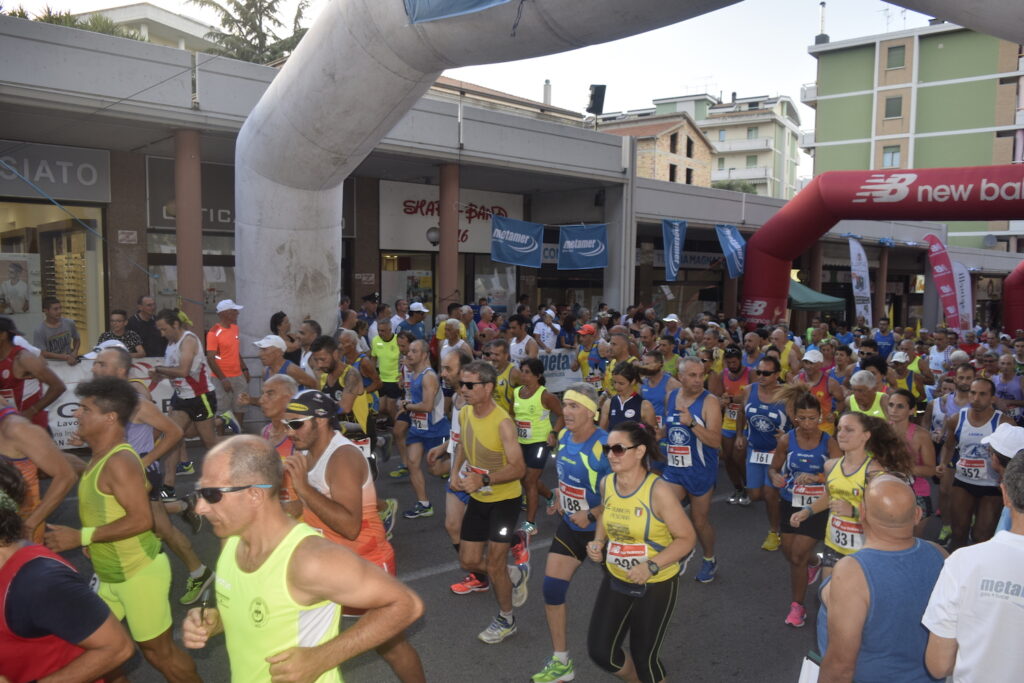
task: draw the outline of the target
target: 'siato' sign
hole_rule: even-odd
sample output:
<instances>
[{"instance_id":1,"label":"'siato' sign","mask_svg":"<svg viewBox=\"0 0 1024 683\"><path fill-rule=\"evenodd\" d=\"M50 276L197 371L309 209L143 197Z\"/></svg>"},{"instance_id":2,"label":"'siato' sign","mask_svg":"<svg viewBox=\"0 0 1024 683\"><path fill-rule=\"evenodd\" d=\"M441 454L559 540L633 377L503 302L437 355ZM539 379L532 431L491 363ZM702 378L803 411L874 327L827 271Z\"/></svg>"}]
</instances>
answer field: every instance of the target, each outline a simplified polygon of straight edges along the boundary
<instances>
[{"instance_id":1,"label":"'siato' sign","mask_svg":"<svg viewBox=\"0 0 1024 683\"><path fill-rule=\"evenodd\" d=\"M40 191L55 199L70 201L110 202L110 174L109 153L104 150L49 145L0 140L0 196L40 199L46 198Z\"/></svg>"}]
</instances>

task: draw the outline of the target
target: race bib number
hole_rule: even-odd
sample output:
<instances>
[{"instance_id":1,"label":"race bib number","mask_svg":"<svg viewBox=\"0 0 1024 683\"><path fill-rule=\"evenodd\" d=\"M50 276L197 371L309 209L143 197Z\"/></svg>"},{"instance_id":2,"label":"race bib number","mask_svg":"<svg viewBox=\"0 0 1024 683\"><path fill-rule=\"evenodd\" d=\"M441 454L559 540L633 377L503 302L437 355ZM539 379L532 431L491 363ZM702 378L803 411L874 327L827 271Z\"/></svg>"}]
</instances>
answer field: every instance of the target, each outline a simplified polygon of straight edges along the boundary
<instances>
[{"instance_id":1,"label":"race bib number","mask_svg":"<svg viewBox=\"0 0 1024 683\"><path fill-rule=\"evenodd\" d=\"M480 474L481 476L489 474L489 470L482 468L471 466L468 461L464 461L460 473L460 477L464 479L470 473ZM483 486L474 493L491 493L493 490L491 486Z\"/></svg>"},{"instance_id":2,"label":"race bib number","mask_svg":"<svg viewBox=\"0 0 1024 683\"><path fill-rule=\"evenodd\" d=\"M864 544L863 526L859 523L846 520L836 517L832 517L829 530L829 535L830 539L835 546L844 550L852 552L862 548Z\"/></svg>"},{"instance_id":3,"label":"race bib number","mask_svg":"<svg viewBox=\"0 0 1024 683\"><path fill-rule=\"evenodd\" d=\"M618 567L626 572L647 560L647 546L644 544L626 544L612 541L608 544L607 562L612 565Z\"/></svg>"},{"instance_id":4,"label":"race bib number","mask_svg":"<svg viewBox=\"0 0 1024 683\"><path fill-rule=\"evenodd\" d=\"M412 428L421 431L425 431L429 429L429 414L426 412L410 412L410 417Z\"/></svg>"},{"instance_id":5,"label":"race bib number","mask_svg":"<svg viewBox=\"0 0 1024 683\"><path fill-rule=\"evenodd\" d=\"M600 388L602 384L603 380L602 376L598 374L591 374L585 378L585 381L590 384L596 388Z\"/></svg>"},{"instance_id":6,"label":"race bib number","mask_svg":"<svg viewBox=\"0 0 1024 683\"><path fill-rule=\"evenodd\" d=\"M522 439L526 439L530 438L531 434L531 422L516 421L517 431L518 438Z\"/></svg>"},{"instance_id":7,"label":"race bib number","mask_svg":"<svg viewBox=\"0 0 1024 683\"><path fill-rule=\"evenodd\" d=\"M795 484L793 488L793 506L798 508L810 506L817 500L823 496L826 488L824 484Z\"/></svg>"},{"instance_id":8,"label":"race bib number","mask_svg":"<svg viewBox=\"0 0 1024 683\"><path fill-rule=\"evenodd\" d=\"M682 468L692 467L692 455L690 446L674 445L667 446L667 465L671 467Z\"/></svg>"},{"instance_id":9,"label":"race bib number","mask_svg":"<svg viewBox=\"0 0 1024 683\"><path fill-rule=\"evenodd\" d=\"M736 421L740 407L738 404L730 403L727 407L725 413L725 417L727 420Z\"/></svg>"},{"instance_id":10,"label":"race bib number","mask_svg":"<svg viewBox=\"0 0 1024 683\"><path fill-rule=\"evenodd\" d=\"M560 501L563 512L567 514L571 514L582 511L589 511L590 507L586 498L586 492L584 488L573 486L565 482L559 481L559 489Z\"/></svg>"},{"instance_id":11,"label":"race bib number","mask_svg":"<svg viewBox=\"0 0 1024 683\"><path fill-rule=\"evenodd\" d=\"M773 457L773 452L752 450L749 460L750 464L763 465L770 465Z\"/></svg>"},{"instance_id":12,"label":"race bib number","mask_svg":"<svg viewBox=\"0 0 1024 683\"><path fill-rule=\"evenodd\" d=\"M972 480L981 480L987 478L987 462L983 459L961 457L957 463L957 470L961 477Z\"/></svg>"}]
</instances>

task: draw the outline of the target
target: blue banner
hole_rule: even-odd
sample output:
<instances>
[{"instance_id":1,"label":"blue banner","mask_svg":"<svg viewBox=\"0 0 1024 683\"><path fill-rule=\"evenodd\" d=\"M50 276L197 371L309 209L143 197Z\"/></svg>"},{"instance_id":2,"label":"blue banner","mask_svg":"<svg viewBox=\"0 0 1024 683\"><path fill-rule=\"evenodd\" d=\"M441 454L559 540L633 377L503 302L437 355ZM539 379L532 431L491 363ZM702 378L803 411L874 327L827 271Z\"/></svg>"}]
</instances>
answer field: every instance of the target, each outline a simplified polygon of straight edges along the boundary
<instances>
[{"instance_id":1,"label":"blue banner","mask_svg":"<svg viewBox=\"0 0 1024 683\"><path fill-rule=\"evenodd\" d=\"M662 225L664 248L665 274L665 280L671 282L675 281L681 264L688 221L663 219Z\"/></svg>"},{"instance_id":2,"label":"blue banner","mask_svg":"<svg viewBox=\"0 0 1024 683\"><path fill-rule=\"evenodd\" d=\"M407 14L413 24L453 17L485 10L497 5L506 3L510 0L405 0L405 6Z\"/></svg>"},{"instance_id":3,"label":"blue banner","mask_svg":"<svg viewBox=\"0 0 1024 683\"><path fill-rule=\"evenodd\" d=\"M727 265L730 278L736 278L743 274L745 259L745 242L735 225L715 225L716 231Z\"/></svg>"},{"instance_id":4,"label":"blue banner","mask_svg":"<svg viewBox=\"0 0 1024 683\"><path fill-rule=\"evenodd\" d=\"M526 222L492 214L491 225L491 257L493 261L534 268L540 268L542 258L543 224Z\"/></svg>"},{"instance_id":5,"label":"blue banner","mask_svg":"<svg viewBox=\"0 0 1024 683\"><path fill-rule=\"evenodd\" d=\"M608 264L607 241L607 224L602 224L588 225L561 226L560 231L557 269L562 270L605 268Z\"/></svg>"}]
</instances>

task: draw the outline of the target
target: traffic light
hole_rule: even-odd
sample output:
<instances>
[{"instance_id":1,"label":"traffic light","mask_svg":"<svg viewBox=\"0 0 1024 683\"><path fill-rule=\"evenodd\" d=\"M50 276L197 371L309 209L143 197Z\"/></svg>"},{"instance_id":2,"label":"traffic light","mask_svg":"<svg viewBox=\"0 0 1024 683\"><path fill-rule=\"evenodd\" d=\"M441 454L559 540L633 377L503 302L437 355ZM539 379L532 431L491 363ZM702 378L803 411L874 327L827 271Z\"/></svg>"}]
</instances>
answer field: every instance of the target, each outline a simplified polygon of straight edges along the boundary
<instances>
[{"instance_id":1,"label":"traffic light","mask_svg":"<svg viewBox=\"0 0 1024 683\"><path fill-rule=\"evenodd\" d=\"M598 85L592 84L590 87L590 93L588 106L586 108L586 112L599 116L603 113L603 109L606 87L605 85Z\"/></svg>"}]
</instances>

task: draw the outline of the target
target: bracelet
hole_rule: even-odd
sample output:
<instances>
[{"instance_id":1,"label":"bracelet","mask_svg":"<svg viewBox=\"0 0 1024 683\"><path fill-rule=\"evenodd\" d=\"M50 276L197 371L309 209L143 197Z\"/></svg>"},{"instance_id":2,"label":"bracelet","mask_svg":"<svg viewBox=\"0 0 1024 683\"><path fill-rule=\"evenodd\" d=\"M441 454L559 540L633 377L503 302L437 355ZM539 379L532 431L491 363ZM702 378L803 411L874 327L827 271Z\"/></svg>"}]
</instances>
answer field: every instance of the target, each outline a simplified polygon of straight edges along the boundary
<instances>
[{"instance_id":1,"label":"bracelet","mask_svg":"<svg viewBox=\"0 0 1024 683\"><path fill-rule=\"evenodd\" d=\"M91 545L93 535L96 529L95 527L83 527L80 532L81 534L81 546L85 547Z\"/></svg>"},{"instance_id":2,"label":"bracelet","mask_svg":"<svg viewBox=\"0 0 1024 683\"><path fill-rule=\"evenodd\" d=\"M597 519L596 518L591 511L588 510L587 515L587 519L592 523L596 523Z\"/></svg>"},{"instance_id":3,"label":"bracelet","mask_svg":"<svg viewBox=\"0 0 1024 683\"><path fill-rule=\"evenodd\" d=\"M16 408L12 406L6 406L0 409L0 421L1 421L11 415L18 414Z\"/></svg>"}]
</instances>

